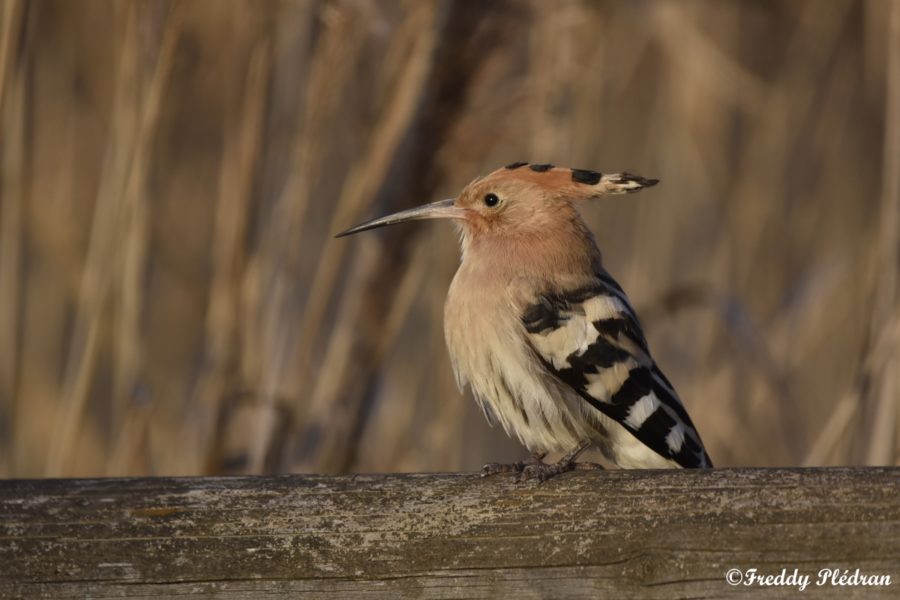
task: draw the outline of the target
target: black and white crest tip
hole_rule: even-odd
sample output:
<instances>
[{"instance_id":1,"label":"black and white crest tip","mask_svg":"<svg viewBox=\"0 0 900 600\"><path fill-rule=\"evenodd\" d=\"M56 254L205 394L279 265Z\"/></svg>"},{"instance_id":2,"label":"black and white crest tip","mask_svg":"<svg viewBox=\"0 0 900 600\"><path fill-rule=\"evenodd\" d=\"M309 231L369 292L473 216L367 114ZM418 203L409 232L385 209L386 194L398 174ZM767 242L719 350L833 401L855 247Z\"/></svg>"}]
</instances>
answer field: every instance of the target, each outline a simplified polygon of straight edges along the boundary
<instances>
[{"instance_id":1,"label":"black and white crest tip","mask_svg":"<svg viewBox=\"0 0 900 600\"><path fill-rule=\"evenodd\" d=\"M652 187L659 183L659 179L650 179L624 172L618 175L613 181L613 183L623 186L626 192L634 192L647 187Z\"/></svg>"},{"instance_id":2,"label":"black and white crest tip","mask_svg":"<svg viewBox=\"0 0 900 600\"><path fill-rule=\"evenodd\" d=\"M593 407L623 427L642 443L659 455L685 468L711 467L712 463L688 414L670 383L653 361L637 318L621 287L606 272L599 272L593 285L565 293L545 294L524 312L522 320L529 343L547 369Z\"/></svg>"}]
</instances>

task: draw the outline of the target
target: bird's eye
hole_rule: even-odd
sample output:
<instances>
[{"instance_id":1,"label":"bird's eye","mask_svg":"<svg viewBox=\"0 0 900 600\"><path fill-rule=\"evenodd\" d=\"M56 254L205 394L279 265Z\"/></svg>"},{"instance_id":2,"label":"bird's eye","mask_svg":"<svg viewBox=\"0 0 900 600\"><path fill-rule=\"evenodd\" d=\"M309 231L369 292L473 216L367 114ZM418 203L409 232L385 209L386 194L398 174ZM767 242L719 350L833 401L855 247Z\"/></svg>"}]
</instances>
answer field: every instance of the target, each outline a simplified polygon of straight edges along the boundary
<instances>
[{"instance_id":1,"label":"bird's eye","mask_svg":"<svg viewBox=\"0 0 900 600\"><path fill-rule=\"evenodd\" d=\"M500 199L495 193L489 193L485 195L483 200L485 205L488 207L496 207L500 203Z\"/></svg>"}]
</instances>

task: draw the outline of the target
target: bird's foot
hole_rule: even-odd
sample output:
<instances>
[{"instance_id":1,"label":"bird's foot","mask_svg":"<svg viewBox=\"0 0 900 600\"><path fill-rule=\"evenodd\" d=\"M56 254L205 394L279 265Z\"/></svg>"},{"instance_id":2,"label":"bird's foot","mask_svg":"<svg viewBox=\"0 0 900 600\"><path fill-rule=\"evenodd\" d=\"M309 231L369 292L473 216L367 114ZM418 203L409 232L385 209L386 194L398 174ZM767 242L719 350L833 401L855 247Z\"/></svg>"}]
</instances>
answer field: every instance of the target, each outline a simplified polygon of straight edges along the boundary
<instances>
[{"instance_id":1,"label":"bird's foot","mask_svg":"<svg viewBox=\"0 0 900 600\"><path fill-rule=\"evenodd\" d=\"M542 460L546 453L541 453L535 452L527 459L513 463L504 464L502 463L490 463L483 466L480 473L481 477L485 477L503 473L512 473L521 474L527 468L531 466L544 464Z\"/></svg>"},{"instance_id":2,"label":"bird's foot","mask_svg":"<svg viewBox=\"0 0 900 600\"><path fill-rule=\"evenodd\" d=\"M577 463L576 459L591 443L587 441L583 441L575 448L564 456L558 462L547 464L541 461L524 466L515 481L522 482L533 479L537 479L540 484L559 474L574 470L589 470L604 469L601 465L593 463Z\"/></svg>"}]
</instances>

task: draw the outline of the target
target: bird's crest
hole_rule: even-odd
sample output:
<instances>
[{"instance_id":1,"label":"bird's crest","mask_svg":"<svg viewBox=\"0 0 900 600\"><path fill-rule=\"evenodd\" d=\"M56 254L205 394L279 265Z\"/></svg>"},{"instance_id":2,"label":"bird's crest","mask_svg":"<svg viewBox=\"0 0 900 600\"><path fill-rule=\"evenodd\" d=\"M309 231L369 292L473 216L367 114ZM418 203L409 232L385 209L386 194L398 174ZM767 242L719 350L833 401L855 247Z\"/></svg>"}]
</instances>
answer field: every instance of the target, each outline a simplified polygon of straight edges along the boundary
<instances>
[{"instance_id":1,"label":"bird's crest","mask_svg":"<svg viewBox=\"0 0 900 600\"><path fill-rule=\"evenodd\" d=\"M593 170L557 167L551 164L531 164L524 162L514 162L491 173L484 179L526 181L541 186L557 190L574 199L636 192L644 188L656 185L659 179L650 179L624 172L620 173L604 174Z\"/></svg>"}]
</instances>

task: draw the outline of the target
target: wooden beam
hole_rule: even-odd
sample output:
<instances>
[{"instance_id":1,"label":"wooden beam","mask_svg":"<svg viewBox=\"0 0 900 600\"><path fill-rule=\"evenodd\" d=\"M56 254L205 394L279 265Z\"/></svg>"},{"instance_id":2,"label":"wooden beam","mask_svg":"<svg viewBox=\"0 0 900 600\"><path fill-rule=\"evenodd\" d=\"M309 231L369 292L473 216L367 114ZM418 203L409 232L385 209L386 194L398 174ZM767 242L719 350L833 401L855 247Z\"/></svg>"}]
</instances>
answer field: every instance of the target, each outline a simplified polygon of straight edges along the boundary
<instances>
[{"instance_id":1,"label":"wooden beam","mask_svg":"<svg viewBox=\"0 0 900 600\"><path fill-rule=\"evenodd\" d=\"M900 597L900 468L839 468L835 469L726 469L706 471L617 471L572 473L541 484L515 484L511 477L456 474L63 480L0 481L0 597L158 597L194 593L232 598L295 594L310 598L659 598L759 596L797 598L798 586L729 585L724 578L731 568L763 574L809 575L808 598ZM819 571L826 568L892 578L891 585L871 586L816 585Z\"/></svg>"}]
</instances>

